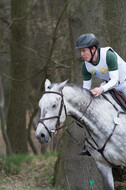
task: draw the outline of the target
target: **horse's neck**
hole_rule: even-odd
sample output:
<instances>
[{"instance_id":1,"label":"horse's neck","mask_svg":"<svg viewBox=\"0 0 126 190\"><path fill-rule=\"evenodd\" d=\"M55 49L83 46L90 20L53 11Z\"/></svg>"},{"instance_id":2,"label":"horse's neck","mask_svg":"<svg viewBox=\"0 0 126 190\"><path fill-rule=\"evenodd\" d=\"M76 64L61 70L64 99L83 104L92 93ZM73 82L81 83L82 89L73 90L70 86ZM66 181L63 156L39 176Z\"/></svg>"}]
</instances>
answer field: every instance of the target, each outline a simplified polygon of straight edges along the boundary
<instances>
[{"instance_id":1,"label":"horse's neck","mask_svg":"<svg viewBox=\"0 0 126 190\"><path fill-rule=\"evenodd\" d=\"M65 103L67 110L68 115L74 116L73 117L76 119L78 119L83 116L84 113L89 104L90 104L91 100L91 96L89 92L87 90L79 88L78 86L78 88L74 86L73 87L69 86L66 86L63 91Z\"/></svg>"},{"instance_id":2,"label":"horse's neck","mask_svg":"<svg viewBox=\"0 0 126 190\"><path fill-rule=\"evenodd\" d=\"M63 91L65 103L67 111L67 114L72 116L73 117L77 120L79 120L82 124L86 125L93 134L101 134L101 136L105 136L103 134L107 134L110 133L112 126L109 124L113 123L113 118L117 116L117 112L111 104L101 96L97 98L93 98L93 101L90 93L86 90L82 90L78 88L66 86ZM102 134L101 133L102 130Z\"/></svg>"}]
</instances>

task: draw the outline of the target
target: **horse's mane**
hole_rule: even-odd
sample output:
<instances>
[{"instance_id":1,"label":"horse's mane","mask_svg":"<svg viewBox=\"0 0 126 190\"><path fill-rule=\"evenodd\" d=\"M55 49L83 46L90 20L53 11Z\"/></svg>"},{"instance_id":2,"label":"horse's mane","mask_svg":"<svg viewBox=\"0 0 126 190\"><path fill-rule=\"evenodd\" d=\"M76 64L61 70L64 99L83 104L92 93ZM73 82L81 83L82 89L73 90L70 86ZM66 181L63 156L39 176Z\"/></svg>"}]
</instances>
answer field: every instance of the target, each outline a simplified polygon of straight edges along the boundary
<instances>
[{"instance_id":1,"label":"horse's mane","mask_svg":"<svg viewBox=\"0 0 126 190\"><path fill-rule=\"evenodd\" d=\"M71 87L79 98L82 98L86 96L86 98L89 98L89 100L92 96L93 98L93 96L90 91L91 90L86 89L81 86L80 86L73 84L69 83L65 85L67 86L65 87L69 86L67 87ZM110 93L111 92L105 92L105 96L107 96L107 97L110 101L111 102L117 106L118 106L118 109L120 107L117 103L113 98ZM107 104L109 102L101 95L99 96L96 98L95 97L93 101L96 102L97 105L99 102L99 100L101 104L101 100L105 100Z\"/></svg>"},{"instance_id":2,"label":"horse's mane","mask_svg":"<svg viewBox=\"0 0 126 190\"><path fill-rule=\"evenodd\" d=\"M73 88L76 92L77 94L81 94L84 95L82 94L87 95L91 95L90 90L86 89L81 86L70 83L69 82L66 86Z\"/></svg>"},{"instance_id":3,"label":"horse's mane","mask_svg":"<svg viewBox=\"0 0 126 190\"><path fill-rule=\"evenodd\" d=\"M78 89L82 90L83 88L80 86L76 85L72 83L68 83L67 86L68 86Z\"/></svg>"},{"instance_id":4,"label":"horse's mane","mask_svg":"<svg viewBox=\"0 0 126 190\"><path fill-rule=\"evenodd\" d=\"M81 86L71 83L67 83L65 86L66 88L68 87L69 89L67 90L71 91L71 94L74 92L77 97L78 95L79 100L80 99L86 96L86 97L90 99L92 97L92 93L91 95L90 90L86 89ZM105 92L106 95L111 102L119 106L120 107L115 101L112 97L109 92ZM104 97L100 95L101 96L99 96L92 101L95 101L97 104L100 100L101 103L101 100L105 100L105 99ZM58 83L52 83L49 87L50 89L54 87L54 86L60 84Z\"/></svg>"}]
</instances>

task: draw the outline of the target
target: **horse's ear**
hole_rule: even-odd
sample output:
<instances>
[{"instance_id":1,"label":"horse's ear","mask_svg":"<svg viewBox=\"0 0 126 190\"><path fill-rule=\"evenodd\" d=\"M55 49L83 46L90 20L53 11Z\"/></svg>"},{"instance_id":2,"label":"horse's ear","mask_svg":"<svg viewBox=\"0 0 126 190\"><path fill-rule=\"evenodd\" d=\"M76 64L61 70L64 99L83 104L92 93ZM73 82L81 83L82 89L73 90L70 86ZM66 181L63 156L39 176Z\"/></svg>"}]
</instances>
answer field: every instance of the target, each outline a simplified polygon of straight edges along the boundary
<instances>
[{"instance_id":1,"label":"horse's ear","mask_svg":"<svg viewBox=\"0 0 126 190\"><path fill-rule=\"evenodd\" d=\"M51 82L47 79L46 78L45 85L45 92L51 84Z\"/></svg>"},{"instance_id":2,"label":"horse's ear","mask_svg":"<svg viewBox=\"0 0 126 190\"><path fill-rule=\"evenodd\" d=\"M67 79L67 80L59 84L57 88L58 88L58 91L62 91L62 90L67 83L69 79Z\"/></svg>"}]
</instances>

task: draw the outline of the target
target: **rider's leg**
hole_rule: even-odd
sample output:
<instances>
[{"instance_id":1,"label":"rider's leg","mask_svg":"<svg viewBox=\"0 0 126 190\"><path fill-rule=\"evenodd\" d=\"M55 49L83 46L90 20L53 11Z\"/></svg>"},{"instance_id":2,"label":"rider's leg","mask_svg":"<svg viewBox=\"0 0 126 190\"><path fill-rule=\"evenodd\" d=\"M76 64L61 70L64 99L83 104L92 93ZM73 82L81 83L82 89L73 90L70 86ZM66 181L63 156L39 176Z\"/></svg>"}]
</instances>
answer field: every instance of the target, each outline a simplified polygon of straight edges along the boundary
<instances>
[{"instance_id":1,"label":"rider's leg","mask_svg":"<svg viewBox=\"0 0 126 190\"><path fill-rule=\"evenodd\" d=\"M116 87L115 88L116 90L121 92L126 95L126 80L120 84Z\"/></svg>"},{"instance_id":2,"label":"rider's leg","mask_svg":"<svg viewBox=\"0 0 126 190\"><path fill-rule=\"evenodd\" d=\"M80 155L84 155L91 156L91 155L87 149L85 143L84 146L82 150L79 154ZM86 134L86 130L84 133L84 139L86 139L88 135Z\"/></svg>"}]
</instances>

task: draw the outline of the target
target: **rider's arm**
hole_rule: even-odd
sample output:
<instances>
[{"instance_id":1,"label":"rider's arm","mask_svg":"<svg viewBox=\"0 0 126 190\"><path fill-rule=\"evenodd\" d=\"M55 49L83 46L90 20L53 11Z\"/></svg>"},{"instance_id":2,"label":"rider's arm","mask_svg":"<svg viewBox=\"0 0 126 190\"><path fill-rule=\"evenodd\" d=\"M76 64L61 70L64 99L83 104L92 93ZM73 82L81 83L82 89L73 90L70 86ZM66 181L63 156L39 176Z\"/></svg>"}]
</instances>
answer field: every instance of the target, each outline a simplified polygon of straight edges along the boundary
<instances>
[{"instance_id":1,"label":"rider's arm","mask_svg":"<svg viewBox=\"0 0 126 190\"><path fill-rule=\"evenodd\" d=\"M82 65L82 69L83 83L83 88L90 89L91 89L91 85L92 81L91 79L92 77L91 73L88 72L85 65L85 63L84 61Z\"/></svg>"},{"instance_id":2,"label":"rider's arm","mask_svg":"<svg viewBox=\"0 0 126 190\"><path fill-rule=\"evenodd\" d=\"M89 89L90 91L91 87L92 81L91 79L89 80L85 81L87 80L83 80L83 88Z\"/></svg>"},{"instance_id":3,"label":"rider's arm","mask_svg":"<svg viewBox=\"0 0 126 190\"><path fill-rule=\"evenodd\" d=\"M102 86L104 90L104 92L105 92L113 88L117 85L118 85L118 78L119 80L118 73L118 68L117 57L115 53L113 51L109 50L108 50L106 58L106 61L108 66L109 72L109 76L110 80L106 84Z\"/></svg>"},{"instance_id":4,"label":"rider's arm","mask_svg":"<svg viewBox=\"0 0 126 190\"><path fill-rule=\"evenodd\" d=\"M102 86L103 90L104 88L104 92L105 92L113 88L117 85L118 85L118 70L114 70L116 71L109 71L109 75L110 79L109 82Z\"/></svg>"}]
</instances>

